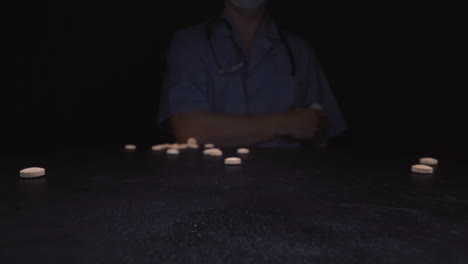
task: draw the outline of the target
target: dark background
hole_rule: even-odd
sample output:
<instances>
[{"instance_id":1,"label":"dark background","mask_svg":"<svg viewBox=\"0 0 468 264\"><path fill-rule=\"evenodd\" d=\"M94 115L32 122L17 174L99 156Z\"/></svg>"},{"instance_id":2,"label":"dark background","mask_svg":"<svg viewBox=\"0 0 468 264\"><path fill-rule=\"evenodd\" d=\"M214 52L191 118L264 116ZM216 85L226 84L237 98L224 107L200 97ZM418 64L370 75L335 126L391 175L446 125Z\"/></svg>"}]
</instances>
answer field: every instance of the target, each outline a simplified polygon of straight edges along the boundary
<instances>
[{"instance_id":1,"label":"dark background","mask_svg":"<svg viewBox=\"0 0 468 264\"><path fill-rule=\"evenodd\" d=\"M159 102L159 94L164 67L164 54L172 33L184 27L203 22L219 14L223 5L221 0L202 1L184 0L160 1L96 1L74 1L22 2L15 5L10 27L13 31L14 79L13 89L4 89L3 96L5 145L23 151L35 148L73 146L112 145L129 143L152 144L165 141L155 125ZM433 6L383 1L368 3L352 1L344 4L337 1L278 0L271 2L270 11L280 25L307 38L316 51L351 129L336 140L335 145L383 148L437 155L448 155L462 149L465 134L462 125L464 107L463 98L454 94L462 88L451 80L455 73L445 61L450 59L449 27L442 23L447 15L438 3Z\"/></svg>"}]
</instances>

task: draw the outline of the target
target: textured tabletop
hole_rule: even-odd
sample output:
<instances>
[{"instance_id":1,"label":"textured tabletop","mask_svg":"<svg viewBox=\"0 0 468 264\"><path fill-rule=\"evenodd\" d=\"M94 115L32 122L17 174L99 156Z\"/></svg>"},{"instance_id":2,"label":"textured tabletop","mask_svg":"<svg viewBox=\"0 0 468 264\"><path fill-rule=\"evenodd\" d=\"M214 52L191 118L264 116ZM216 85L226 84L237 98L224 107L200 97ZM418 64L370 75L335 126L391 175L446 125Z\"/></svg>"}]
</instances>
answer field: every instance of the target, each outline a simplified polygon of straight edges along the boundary
<instances>
[{"instance_id":1,"label":"textured tabletop","mask_svg":"<svg viewBox=\"0 0 468 264\"><path fill-rule=\"evenodd\" d=\"M251 149L251 154L245 157L241 166L225 166L222 158L203 156L201 150L182 150L179 156L171 157L162 152L152 152L147 146L129 154L122 149L68 150L20 155L4 155L0 172L0 263L7 263L426 263L468 263L468 176L461 163L442 159L435 175L411 175L410 168L421 157L391 153L376 153L359 150ZM18 176L19 170L34 166L46 167L47 177L35 180L21 180ZM226 156L237 156L234 149L223 149Z\"/></svg>"}]
</instances>

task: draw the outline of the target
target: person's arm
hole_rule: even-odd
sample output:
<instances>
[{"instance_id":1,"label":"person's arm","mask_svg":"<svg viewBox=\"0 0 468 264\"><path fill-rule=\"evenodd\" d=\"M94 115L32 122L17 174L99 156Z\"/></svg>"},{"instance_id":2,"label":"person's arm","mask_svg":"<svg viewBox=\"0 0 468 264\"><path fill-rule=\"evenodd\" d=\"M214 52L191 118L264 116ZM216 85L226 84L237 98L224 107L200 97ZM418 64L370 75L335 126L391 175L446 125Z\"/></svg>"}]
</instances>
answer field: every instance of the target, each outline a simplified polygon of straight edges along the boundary
<instances>
[{"instance_id":1,"label":"person's arm","mask_svg":"<svg viewBox=\"0 0 468 264\"><path fill-rule=\"evenodd\" d=\"M190 137L195 137L200 143L212 143L222 146L247 146L267 141L282 136L289 136L300 140L313 138L316 135L321 116L320 112L306 108L301 108L282 113L263 114L255 115L229 115L212 113L207 111L190 111L175 115L171 119L172 129L177 142L184 142Z\"/></svg>"},{"instance_id":2,"label":"person's arm","mask_svg":"<svg viewBox=\"0 0 468 264\"><path fill-rule=\"evenodd\" d=\"M306 59L306 72L305 83L308 90L305 103L310 106L319 104L323 112L324 119L321 125L321 129L314 143L317 147L327 147L333 138L347 130L347 126L342 114L341 110L338 104L331 88L322 68L316 55L312 48L307 44L304 58Z\"/></svg>"}]
</instances>

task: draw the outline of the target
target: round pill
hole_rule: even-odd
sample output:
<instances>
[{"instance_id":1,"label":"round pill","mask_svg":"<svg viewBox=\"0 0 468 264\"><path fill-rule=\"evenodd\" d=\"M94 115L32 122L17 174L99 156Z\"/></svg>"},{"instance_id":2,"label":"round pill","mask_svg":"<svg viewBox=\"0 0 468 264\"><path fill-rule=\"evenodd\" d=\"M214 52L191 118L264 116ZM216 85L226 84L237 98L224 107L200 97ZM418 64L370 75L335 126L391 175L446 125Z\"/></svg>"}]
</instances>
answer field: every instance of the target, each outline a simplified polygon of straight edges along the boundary
<instances>
[{"instance_id":1,"label":"round pill","mask_svg":"<svg viewBox=\"0 0 468 264\"><path fill-rule=\"evenodd\" d=\"M213 149L209 149L209 155L212 156L216 156L218 157L223 155L223 153L220 149L214 148Z\"/></svg>"},{"instance_id":2,"label":"round pill","mask_svg":"<svg viewBox=\"0 0 468 264\"><path fill-rule=\"evenodd\" d=\"M422 158L420 159L420 163L424 165L434 166L438 165L438 160L434 158L433 158L425 157L427 158Z\"/></svg>"},{"instance_id":3,"label":"round pill","mask_svg":"<svg viewBox=\"0 0 468 264\"><path fill-rule=\"evenodd\" d=\"M152 150L155 151L161 151L167 148L165 145L154 145L153 147L152 145Z\"/></svg>"},{"instance_id":4,"label":"round pill","mask_svg":"<svg viewBox=\"0 0 468 264\"><path fill-rule=\"evenodd\" d=\"M194 138L192 137L188 139L187 142L188 145L196 145L197 144L197 140Z\"/></svg>"},{"instance_id":5,"label":"round pill","mask_svg":"<svg viewBox=\"0 0 468 264\"><path fill-rule=\"evenodd\" d=\"M23 178L38 178L44 176L45 176L45 170L44 168L36 167L30 167L32 168L27 168L20 171L20 177Z\"/></svg>"},{"instance_id":6,"label":"round pill","mask_svg":"<svg viewBox=\"0 0 468 264\"><path fill-rule=\"evenodd\" d=\"M225 159L225 164L228 165L240 165L242 162L240 158L234 157L230 157Z\"/></svg>"},{"instance_id":7,"label":"round pill","mask_svg":"<svg viewBox=\"0 0 468 264\"><path fill-rule=\"evenodd\" d=\"M208 143L203 146L207 149L216 147L214 145L214 144Z\"/></svg>"},{"instance_id":8,"label":"round pill","mask_svg":"<svg viewBox=\"0 0 468 264\"><path fill-rule=\"evenodd\" d=\"M188 145L186 144L179 144L178 147L179 150L187 149L188 147Z\"/></svg>"},{"instance_id":9,"label":"round pill","mask_svg":"<svg viewBox=\"0 0 468 264\"><path fill-rule=\"evenodd\" d=\"M170 144L170 148L177 149L179 149L179 144L175 143L174 144Z\"/></svg>"},{"instance_id":10,"label":"round pill","mask_svg":"<svg viewBox=\"0 0 468 264\"><path fill-rule=\"evenodd\" d=\"M172 155L177 155L179 154L179 150L177 149L171 148L167 150L166 153Z\"/></svg>"},{"instance_id":11,"label":"round pill","mask_svg":"<svg viewBox=\"0 0 468 264\"><path fill-rule=\"evenodd\" d=\"M205 149L203 152L204 155L210 155L211 153L211 149Z\"/></svg>"},{"instance_id":12,"label":"round pill","mask_svg":"<svg viewBox=\"0 0 468 264\"><path fill-rule=\"evenodd\" d=\"M136 145L130 144L128 144L124 146L125 150L129 151L133 151L136 150Z\"/></svg>"},{"instance_id":13,"label":"round pill","mask_svg":"<svg viewBox=\"0 0 468 264\"><path fill-rule=\"evenodd\" d=\"M199 145L197 144L188 144L188 148L193 149L198 149L199 147Z\"/></svg>"},{"instance_id":14,"label":"round pill","mask_svg":"<svg viewBox=\"0 0 468 264\"><path fill-rule=\"evenodd\" d=\"M240 154L248 154L250 153L249 149L245 148L239 148L238 150L237 148L237 153Z\"/></svg>"},{"instance_id":15,"label":"round pill","mask_svg":"<svg viewBox=\"0 0 468 264\"><path fill-rule=\"evenodd\" d=\"M411 169L412 172L422 174L433 174L434 170L432 167L426 165L418 164L417 165L413 165Z\"/></svg>"}]
</instances>

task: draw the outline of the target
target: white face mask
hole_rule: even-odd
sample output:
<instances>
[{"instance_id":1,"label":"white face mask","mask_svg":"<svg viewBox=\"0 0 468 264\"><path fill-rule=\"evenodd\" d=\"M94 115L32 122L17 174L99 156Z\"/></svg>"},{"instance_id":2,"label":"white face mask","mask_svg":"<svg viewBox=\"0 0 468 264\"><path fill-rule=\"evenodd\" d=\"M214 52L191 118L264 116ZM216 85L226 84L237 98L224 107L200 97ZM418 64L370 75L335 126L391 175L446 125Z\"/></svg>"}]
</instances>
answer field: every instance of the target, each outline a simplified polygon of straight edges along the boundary
<instances>
[{"instance_id":1,"label":"white face mask","mask_svg":"<svg viewBox=\"0 0 468 264\"><path fill-rule=\"evenodd\" d=\"M239 8L243 9L252 10L257 9L264 5L267 1L268 0L229 0L232 4Z\"/></svg>"}]
</instances>

